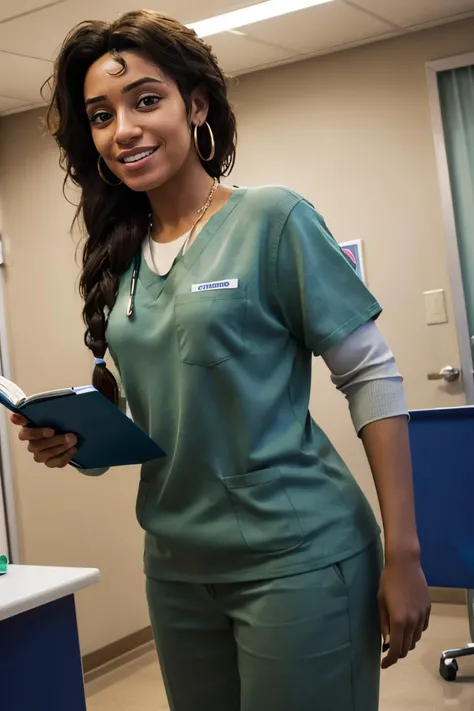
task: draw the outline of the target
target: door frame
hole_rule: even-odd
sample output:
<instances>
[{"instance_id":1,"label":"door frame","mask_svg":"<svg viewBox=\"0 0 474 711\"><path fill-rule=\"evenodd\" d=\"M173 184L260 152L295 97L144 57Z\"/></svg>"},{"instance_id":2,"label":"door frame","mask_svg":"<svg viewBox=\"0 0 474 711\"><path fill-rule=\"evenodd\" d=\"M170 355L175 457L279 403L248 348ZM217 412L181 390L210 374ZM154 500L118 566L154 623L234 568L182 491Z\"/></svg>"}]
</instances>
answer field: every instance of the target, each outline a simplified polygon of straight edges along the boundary
<instances>
[{"instance_id":1,"label":"door frame","mask_svg":"<svg viewBox=\"0 0 474 711\"><path fill-rule=\"evenodd\" d=\"M10 448L7 408L0 407L0 488L3 495L0 499L0 505L3 497L3 504L7 537L8 553L10 561L16 564L20 564L20 553L13 476L13 471ZM8 333L5 298L3 250L0 237L0 374L11 380L11 371L8 342ZM0 550L0 554L5 552Z\"/></svg>"},{"instance_id":2,"label":"door frame","mask_svg":"<svg viewBox=\"0 0 474 711\"><path fill-rule=\"evenodd\" d=\"M467 404L474 405L474 399L473 354L470 333L463 285L461 265L457 236L453 198L442 118L438 80L438 72L474 65L474 52L429 62L426 65L427 80L438 176L442 207L448 266L453 303L464 386Z\"/></svg>"}]
</instances>

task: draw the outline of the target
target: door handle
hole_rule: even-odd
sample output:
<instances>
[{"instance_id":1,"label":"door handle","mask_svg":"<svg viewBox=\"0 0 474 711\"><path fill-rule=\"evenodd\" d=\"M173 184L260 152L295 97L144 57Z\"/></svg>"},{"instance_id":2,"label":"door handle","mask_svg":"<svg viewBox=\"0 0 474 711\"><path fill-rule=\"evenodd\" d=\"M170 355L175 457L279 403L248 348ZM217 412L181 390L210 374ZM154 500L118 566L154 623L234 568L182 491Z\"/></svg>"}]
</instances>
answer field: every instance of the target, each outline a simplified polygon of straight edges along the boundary
<instances>
[{"instance_id":1,"label":"door handle","mask_svg":"<svg viewBox=\"0 0 474 711\"><path fill-rule=\"evenodd\" d=\"M460 369L450 366L446 366L438 373L432 373L428 374L428 380L433 381L443 380L446 382L455 382L460 379L461 373Z\"/></svg>"}]
</instances>

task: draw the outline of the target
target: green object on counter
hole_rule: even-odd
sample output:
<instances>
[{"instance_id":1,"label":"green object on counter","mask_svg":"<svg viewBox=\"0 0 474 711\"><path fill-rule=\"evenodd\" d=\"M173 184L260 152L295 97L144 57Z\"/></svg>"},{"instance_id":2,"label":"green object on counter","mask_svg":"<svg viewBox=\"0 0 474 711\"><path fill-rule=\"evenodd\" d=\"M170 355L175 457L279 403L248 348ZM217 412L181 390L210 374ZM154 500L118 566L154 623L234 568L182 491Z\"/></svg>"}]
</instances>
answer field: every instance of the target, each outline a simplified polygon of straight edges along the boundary
<instances>
[{"instance_id":1,"label":"green object on counter","mask_svg":"<svg viewBox=\"0 0 474 711\"><path fill-rule=\"evenodd\" d=\"M1 556L0 557L0 575L2 575L7 573L8 564L8 560L7 556L3 555Z\"/></svg>"}]
</instances>

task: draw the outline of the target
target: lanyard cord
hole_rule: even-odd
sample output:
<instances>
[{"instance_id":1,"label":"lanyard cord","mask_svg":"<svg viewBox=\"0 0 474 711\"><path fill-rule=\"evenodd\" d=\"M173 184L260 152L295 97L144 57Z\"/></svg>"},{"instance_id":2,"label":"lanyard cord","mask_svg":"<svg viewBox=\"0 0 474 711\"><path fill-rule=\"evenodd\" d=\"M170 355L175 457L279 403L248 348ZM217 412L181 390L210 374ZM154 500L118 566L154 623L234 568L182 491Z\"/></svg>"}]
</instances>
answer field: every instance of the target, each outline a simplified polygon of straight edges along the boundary
<instances>
[{"instance_id":1,"label":"lanyard cord","mask_svg":"<svg viewBox=\"0 0 474 711\"><path fill-rule=\"evenodd\" d=\"M141 259L141 250L135 255L134 259L132 276L131 280L129 297L127 310L126 314L129 319L132 315L134 310L134 298L135 296L138 277Z\"/></svg>"}]
</instances>

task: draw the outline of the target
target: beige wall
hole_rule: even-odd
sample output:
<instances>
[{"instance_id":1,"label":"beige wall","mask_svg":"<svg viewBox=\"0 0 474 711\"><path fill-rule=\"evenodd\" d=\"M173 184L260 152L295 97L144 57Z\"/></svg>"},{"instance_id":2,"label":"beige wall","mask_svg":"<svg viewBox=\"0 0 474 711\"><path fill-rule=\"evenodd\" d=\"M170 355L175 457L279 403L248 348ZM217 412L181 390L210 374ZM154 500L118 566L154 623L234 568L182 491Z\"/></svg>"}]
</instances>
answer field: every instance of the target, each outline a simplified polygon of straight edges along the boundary
<instances>
[{"instance_id":1,"label":"beige wall","mask_svg":"<svg viewBox=\"0 0 474 711\"><path fill-rule=\"evenodd\" d=\"M426 61L474 50L474 20L470 20L393 40L241 78L234 95L240 126L239 158L232 181L242 184L284 183L307 195L324 215L338 240L364 238L369 284L387 309L381 324L396 353L406 379L411 407L462 403L462 395L453 396L426 380L426 373L458 360L453 322L437 328L424 327L422 291L442 287L449 289L424 67ZM2 197L11 355L15 380L28 392L90 381L90 356L82 344L82 326L76 286L78 271L74 261L75 245L67 233L74 210L63 200L55 146L43 135L38 112L8 117L0 122L0 193ZM12 440L23 557L25 563L99 566L104 582L79 597L80 628L86 653L143 627L147 623L141 569L141 534L134 520L134 500L138 477L135 469L115 471L100 480L88 480L71 471L49 472L34 465L25 451ZM373 502L373 487L359 444L353 434L343 399L335 393L322 366L316 366L312 409L346 457Z\"/></svg>"}]
</instances>

